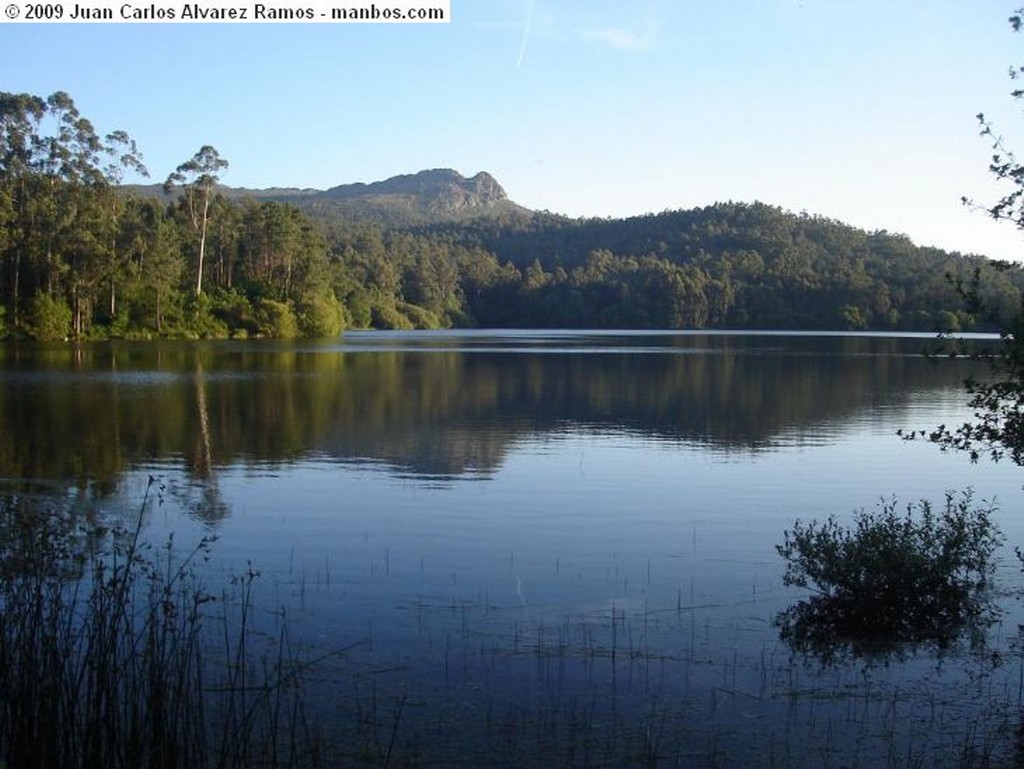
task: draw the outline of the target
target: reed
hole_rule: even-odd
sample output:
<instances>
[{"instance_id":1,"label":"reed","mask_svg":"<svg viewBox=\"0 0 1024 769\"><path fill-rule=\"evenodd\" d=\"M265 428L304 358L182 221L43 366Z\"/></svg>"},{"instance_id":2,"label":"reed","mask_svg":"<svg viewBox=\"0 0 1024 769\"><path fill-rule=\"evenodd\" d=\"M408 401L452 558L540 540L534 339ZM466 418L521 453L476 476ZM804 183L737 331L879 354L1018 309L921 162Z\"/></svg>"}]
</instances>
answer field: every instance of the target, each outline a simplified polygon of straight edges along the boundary
<instances>
[{"instance_id":1,"label":"reed","mask_svg":"<svg viewBox=\"0 0 1024 769\"><path fill-rule=\"evenodd\" d=\"M285 609L267 614L258 597L261 577L253 565L209 591L200 576L218 573L203 561L216 548L209 538L184 549L172 539L157 547L145 542L143 516L161 492L153 482L130 526L98 532L52 501L38 504L25 497L0 507L0 767L369 767L526 766L773 767L975 767L1005 765L1014 758L1024 676L1008 675L994 655L969 647L939 670L915 671L913 659L821 666L780 640L746 642L728 614L695 599L692 586L673 589L667 601L613 599L595 609L569 615L495 603L485 589L470 601L455 588L467 582L460 573L445 589L400 606L421 645L402 646L373 624L342 652L300 646L293 638L303 631ZM296 602L303 612L316 609L327 579L287 569ZM772 607L765 607L763 623L770 627ZM746 591L734 600L748 606Z\"/></svg>"},{"instance_id":2,"label":"reed","mask_svg":"<svg viewBox=\"0 0 1024 769\"><path fill-rule=\"evenodd\" d=\"M172 538L157 548L142 537L144 515L160 485L151 478L133 525L105 530L84 524L53 501L41 503L29 497L13 497L0 508L0 756L2 767L81 769L220 767L308 767L321 765L324 753L293 682L302 672L283 628L274 653L256 651L248 625L255 574L251 569L217 597L206 590L194 566L208 555L213 539L206 538L180 556ZM215 644L211 630L221 624L221 643Z\"/></svg>"}]
</instances>

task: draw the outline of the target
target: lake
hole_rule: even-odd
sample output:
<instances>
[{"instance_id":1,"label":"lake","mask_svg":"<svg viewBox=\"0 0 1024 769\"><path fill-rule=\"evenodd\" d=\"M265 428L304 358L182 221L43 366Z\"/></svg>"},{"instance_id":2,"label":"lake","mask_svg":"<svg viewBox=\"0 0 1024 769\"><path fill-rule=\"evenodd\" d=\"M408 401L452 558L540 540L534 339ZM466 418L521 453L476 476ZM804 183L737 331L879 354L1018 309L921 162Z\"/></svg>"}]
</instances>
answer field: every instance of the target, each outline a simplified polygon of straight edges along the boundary
<instances>
[{"instance_id":1,"label":"lake","mask_svg":"<svg viewBox=\"0 0 1024 769\"><path fill-rule=\"evenodd\" d=\"M153 475L162 484L161 503L147 508L147 535L186 544L216 533L207 579L214 583L251 567L258 570L256 631L273 640L284 622L296 648L311 657L338 650L315 666L308 685L317 721L369 765L788 767L975 766L1016 758L1024 668L1018 645L1022 580L1012 546L1024 543L1024 471L901 440L895 433L967 420L963 378L986 370L971 361L924 358L929 336L750 333L475 331L471 332L349 332L340 341L115 344L0 347L0 494L47 494L104 521L132 519ZM841 655L827 662L780 641L776 616L806 593L782 586L784 564L774 549L795 519L841 518L893 496L905 504L971 487L977 499L995 500L1006 539L997 573L1001 617L978 639L941 651L922 647L882 659Z\"/></svg>"}]
</instances>

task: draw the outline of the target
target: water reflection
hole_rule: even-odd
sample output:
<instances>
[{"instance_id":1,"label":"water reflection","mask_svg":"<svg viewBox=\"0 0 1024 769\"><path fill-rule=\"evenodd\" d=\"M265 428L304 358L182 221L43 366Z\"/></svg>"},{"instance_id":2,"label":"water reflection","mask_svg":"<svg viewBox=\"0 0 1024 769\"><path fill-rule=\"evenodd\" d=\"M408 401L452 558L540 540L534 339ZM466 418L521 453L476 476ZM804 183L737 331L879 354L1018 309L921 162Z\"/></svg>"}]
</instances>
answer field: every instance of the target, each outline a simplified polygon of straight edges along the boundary
<instances>
[{"instance_id":1,"label":"water reflection","mask_svg":"<svg viewBox=\"0 0 1024 769\"><path fill-rule=\"evenodd\" d=\"M960 611L953 616L941 616L913 628L875 632L869 627L852 627L848 618L835 604L819 596L797 602L779 614L776 620L782 640L803 657L816 659L824 667L854 660L863 660L872 664L883 664L912 657L924 653L945 657L963 656L965 651L977 656L989 646L991 628L999 622L1005 612L995 601L996 595L990 590L971 611Z\"/></svg>"},{"instance_id":2,"label":"water reflection","mask_svg":"<svg viewBox=\"0 0 1024 769\"><path fill-rule=\"evenodd\" d=\"M251 563L260 570L258 632L277 639L284 605L293 639L349 651L312 694L355 745L395 744L394 756L438 766L575 764L626 766L645 756L650 765L819 766L823 757L876 766L895 754L911 765L941 766L935 757L980 755L1005 734L1001 708L1016 712L1017 670L989 665L990 653L939 661L927 651L882 665L805 666L771 622L795 597L782 587L774 544L794 518L846 512L882 493L937 493L939 483L966 483L947 455L894 438L895 427L929 427L944 404L959 404L969 363L921 359L922 339L677 334L679 335L441 334L350 335L341 345L235 343L85 346L74 350L6 347L0 355L0 475L41 479L47 494L77 499L81 488L103 516L134 513L150 472L167 479L165 502L147 521L156 543L172 530L181 544L215 529L220 538L208 571L211 585Z\"/></svg>"},{"instance_id":3,"label":"water reflection","mask_svg":"<svg viewBox=\"0 0 1024 769\"><path fill-rule=\"evenodd\" d=\"M196 478L214 483L217 466L291 463L311 456L385 463L398 474L444 479L490 478L519 440L537 435L582 431L623 431L663 441L696 444L724 452L773 450L780 442L813 443L873 409L907 409L922 392L958 388L970 363L923 360L921 338L699 334L427 334L356 334L341 344L179 343L0 348L0 474L15 477L74 478L112 488L121 474L148 461L180 463Z\"/></svg>"}]
</instances>

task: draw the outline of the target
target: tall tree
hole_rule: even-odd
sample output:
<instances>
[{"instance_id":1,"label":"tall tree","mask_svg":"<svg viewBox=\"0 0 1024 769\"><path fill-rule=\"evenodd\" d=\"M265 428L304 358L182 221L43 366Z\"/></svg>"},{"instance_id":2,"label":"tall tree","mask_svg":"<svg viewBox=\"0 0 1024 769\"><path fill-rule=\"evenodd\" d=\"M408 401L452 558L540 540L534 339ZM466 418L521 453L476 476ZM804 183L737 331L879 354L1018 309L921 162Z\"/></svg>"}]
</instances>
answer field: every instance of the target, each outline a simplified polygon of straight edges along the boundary
<instances>
[{"instance_id":1,"label":"tall tree","mask_svg":"<svg viewBox=\"0 0 1024 769\"><path fill-rule=\"evenodd\" d=\"M165 192L169 193L177 186L183 187L184 199L191 223L199 239L195 290L196 298L202 296L202 289L207 233L210 220L211 201L219 178L218 173L228 167L228 161L220 157L218 151L210 145L204 145L191 159L178 166L175 172L169 175L164 185Z\"/></svg>"},{"instance_id":2,"label":"tall tree","mask_svg":"<svg viewBox=\"0 0 1024 769\"><path fill-rule=\"evenodd\" d=\"M0 93L0 257L0 286L8 300L12 323L16 325L20 321L23 274L27 262L31 235L30 204L39 148L38 137L39 127L47 108L46 101L40 97L24 93Z\"/></svg>"},{"instance_id":3,"label":"tall tree","mask_svg":"<svg viewBox=\"0 0 1024 769\"><path fill-rule=\"evenodd\" d=\"M126 132L119 130L107 135L104 150L108 162L104 169L104 174L110 185L106 191L105 200L107 232L106 261L106 279L109 285L109 314L112 320L117 312L117 294L116 287L126 270L127 264L126 250L119 247L119 236L122 230L122 222L126 211L127 199L117 187L121 185L126 170L145 178L150 175L142 160L142 156L135 142Z\"/></svg>"},{"instance_id":4,"label":"tall tree","mask_svg":"<svg viewBox=\"0 0 1024 769\"><path fill-rule=\"evenodd\" d=\"M112 169L120 165L141 169L133 141L121 130L102 139L66 92L58 91L46 98L24 94L0 93L0 290L12 313L15 324L19 326L22 297L43 291L58 304L68 298L75 309L75 332L86 327L99 272L116 238L117 216L106 210L108 200L116 206L115 186L121 179ZM114 158L114 166L102 165L106 156Z\"/></svg>"}]
</instances>

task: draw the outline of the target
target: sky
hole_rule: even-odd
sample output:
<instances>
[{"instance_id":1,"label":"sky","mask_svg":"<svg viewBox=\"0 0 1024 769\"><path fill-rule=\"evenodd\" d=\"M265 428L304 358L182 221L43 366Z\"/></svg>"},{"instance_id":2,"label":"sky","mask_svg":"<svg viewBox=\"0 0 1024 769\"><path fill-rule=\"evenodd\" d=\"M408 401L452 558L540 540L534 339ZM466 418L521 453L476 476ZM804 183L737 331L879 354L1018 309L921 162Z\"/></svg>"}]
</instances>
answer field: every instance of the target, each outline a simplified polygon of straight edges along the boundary
<instances>
[{"instance_id":1,"label":"sky","mask_svg":"<svg viewBox=\"0 0 1024 769\"><path fill-rule=\"evenodd\" d=\"M984 112L1009 146L1024 149L1024 103L1014 102L1009 68L1024 64L1024 32L1014 33L1006 20L1020 0L452 0L448 24L0 24L0 90L46 95L63 89L101 133L125 129L141 148L153 181L159 182L204 145L213 145L230 164L221 181L232 186L317 188L373 181L430 168L452 168L467 176L487 170L521 206L579 217L622 217L730 201L757 201L833 219L866 229L904 233L918 244L1024 262L1024 233L961 204L963 196L990 205L1002 192L987 169L992 149L980 135L976 115Z\"/></svg>"}]
</instances>

